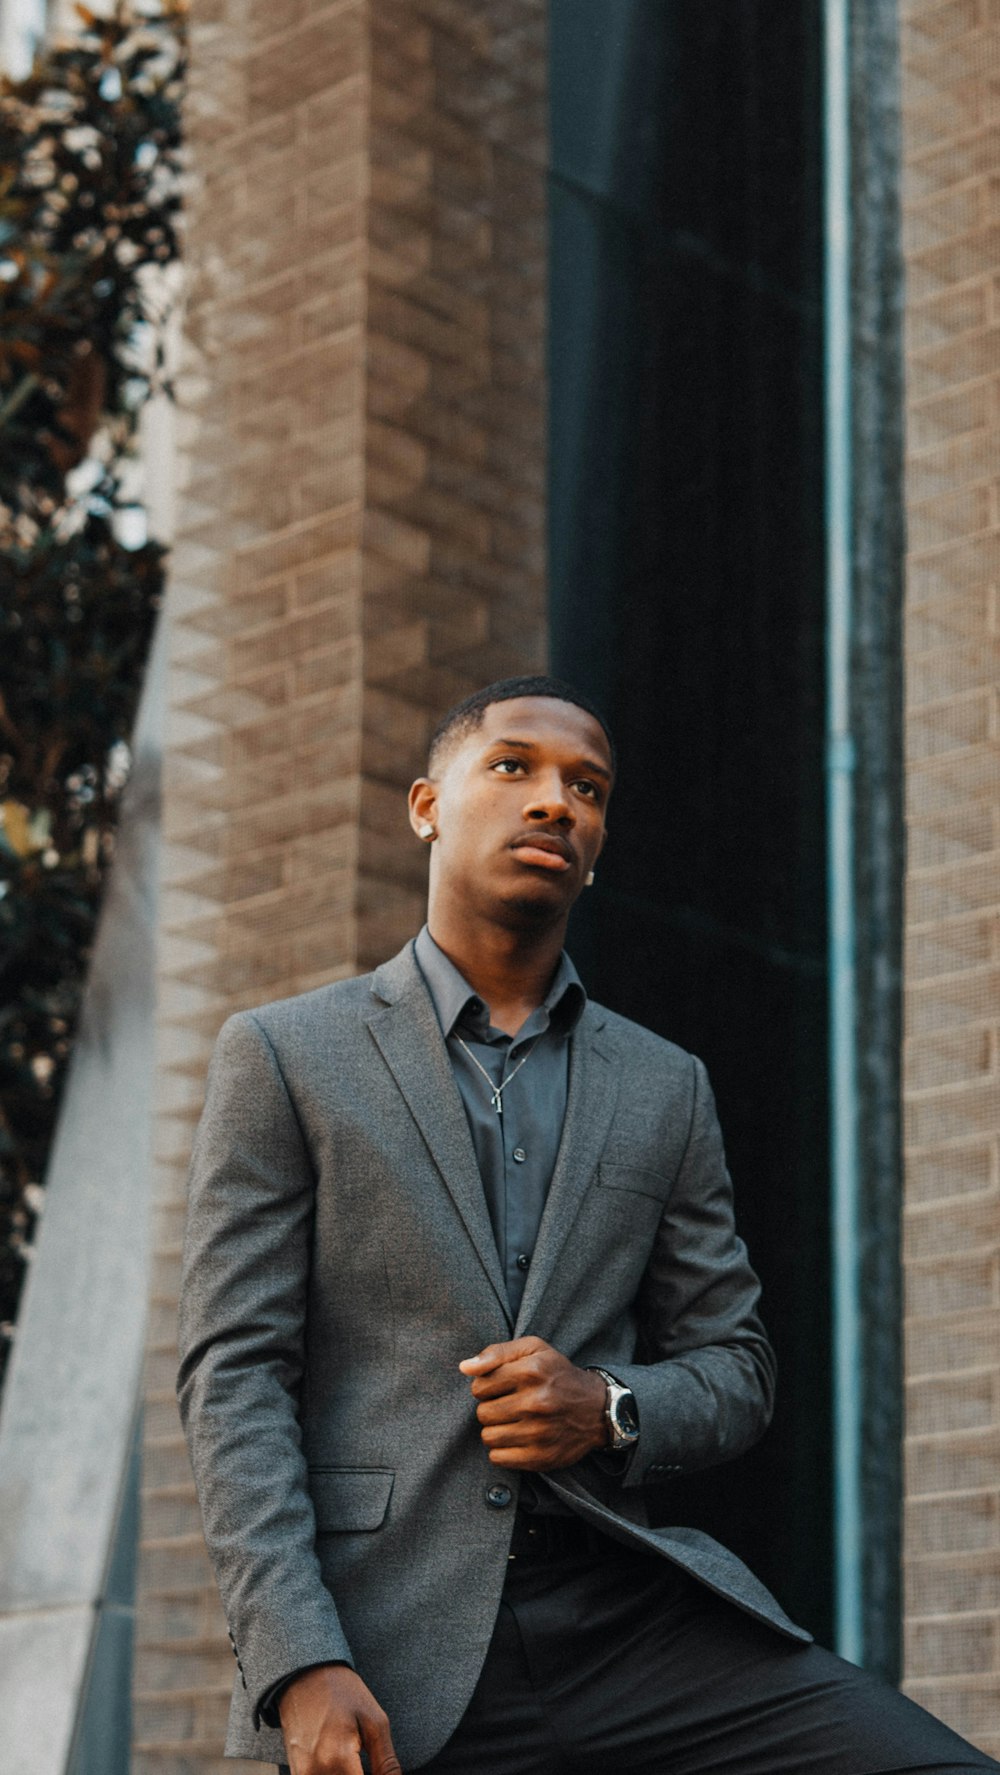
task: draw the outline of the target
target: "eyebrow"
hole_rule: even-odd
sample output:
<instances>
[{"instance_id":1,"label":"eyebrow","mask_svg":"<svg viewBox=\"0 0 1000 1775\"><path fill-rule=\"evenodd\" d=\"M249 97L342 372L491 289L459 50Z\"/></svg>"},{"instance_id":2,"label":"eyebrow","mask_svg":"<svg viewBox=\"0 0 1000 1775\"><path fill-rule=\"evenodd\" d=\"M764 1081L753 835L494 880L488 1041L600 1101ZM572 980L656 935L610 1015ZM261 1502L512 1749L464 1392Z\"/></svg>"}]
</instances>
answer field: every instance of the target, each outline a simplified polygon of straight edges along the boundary
<instances>
[{"instance_id":1,"label":"eyebrow","mask_svg":"<svg viewBox=\"0 0 1000 1775\"><path fill-rule=\"evenodd\" d=\"M490 743L492 745L509 747L531 752L537 750L536 743L529 741L508 737L500 737ZM612 779L612 772L595 760L584 759L580 761L581 768L602 777L609 783Z\"/></svg>"}]
</instances>

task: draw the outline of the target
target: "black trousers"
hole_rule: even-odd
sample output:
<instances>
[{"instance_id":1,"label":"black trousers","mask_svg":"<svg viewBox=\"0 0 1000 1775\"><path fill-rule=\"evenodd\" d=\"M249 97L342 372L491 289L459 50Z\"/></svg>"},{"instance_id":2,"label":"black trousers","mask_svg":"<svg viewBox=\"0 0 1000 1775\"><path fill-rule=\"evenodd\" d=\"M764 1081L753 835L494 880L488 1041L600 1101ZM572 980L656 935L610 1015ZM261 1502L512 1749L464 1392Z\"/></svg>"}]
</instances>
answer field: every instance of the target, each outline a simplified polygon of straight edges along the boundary
<instances>
[{"instance_id":1,"label":"black trousers","mask_svg":"<svg viewBox=\"0 0 1000 1775\"><path fill-rule=\"evenodd\" d=\"M421 1767L421 1775L718 1775L885 1775L899 1771L950 1772L1000 1769L995 1763L899 1692L817 1646L789 1642L655 1557L608 1544L604 1554L512 1561L487 1660L467 1711L443 1751Z\"/></svg>"}]
</instances>

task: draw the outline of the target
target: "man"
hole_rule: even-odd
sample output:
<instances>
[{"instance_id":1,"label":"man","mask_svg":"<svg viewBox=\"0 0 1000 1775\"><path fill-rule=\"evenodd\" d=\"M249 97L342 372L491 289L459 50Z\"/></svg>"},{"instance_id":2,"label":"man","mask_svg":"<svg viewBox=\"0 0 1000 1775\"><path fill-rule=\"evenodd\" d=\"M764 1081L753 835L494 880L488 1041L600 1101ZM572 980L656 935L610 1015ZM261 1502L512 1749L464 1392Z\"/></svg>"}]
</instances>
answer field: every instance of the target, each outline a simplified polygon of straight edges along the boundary
<instances>
[{"instance_id":1,"label":"man","mask_svg":"<svg viewBox=\"0 0 1000 1775\"><path fill-rule=\"evenodd\" d=\"M412 827L431 850L428 923L413 944L375 973L230 1019L220 1034L193 1160L181 1319L180 1396L205 1523L239 1665L227 1751L313 1775L385 1775L548 1775L571 1771L817 1771L823 1775L996 1767L919 1708L815 1646L739 1561L703 1533L647 1527L643 1487L732 1458L759 1438L771 1413L774 1361L757 1313L758 1286L732 1222L731 1191L710 1090L702 1064L657 1036L589 1002L562 946L569 912L601 855L616 759L601 715L565 684L535 677L492 685L445 716L409 802Z\"/></svg>"}]
</instances>

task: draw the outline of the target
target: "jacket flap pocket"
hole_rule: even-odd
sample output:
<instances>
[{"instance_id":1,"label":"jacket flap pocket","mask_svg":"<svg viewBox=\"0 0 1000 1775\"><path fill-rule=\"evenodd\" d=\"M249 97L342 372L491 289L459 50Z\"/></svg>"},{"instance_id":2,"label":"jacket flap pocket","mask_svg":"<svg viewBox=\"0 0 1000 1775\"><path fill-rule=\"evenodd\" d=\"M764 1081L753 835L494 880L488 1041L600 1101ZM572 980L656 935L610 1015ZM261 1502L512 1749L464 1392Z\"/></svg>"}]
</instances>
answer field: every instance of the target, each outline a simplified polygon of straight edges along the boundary
<instances>
[{"instance_id":1,"label":"jacket flap pocket","mask_svg":"<svg viewBox=\"0 0 1000 1775\"><path fill-rule=\"evenodd\" d=\"M376 1469L342 1469L313 1467L309 1471L309 1488L314 1504L318 1531L322 1533L342 1531L370 1531L378 1528L384 1520L395 1478L394 1470Z\"/></svg>"},{"instance_id":2,"label":"jacket flap pocket","mask_svg":"<svg viewBox=\"0 0 1000 1775\"><path fill-rule=\"evenodd\" d=\"M670 1191L671 1179L661 1174L636 1166L602 1161L598 1168L598 1181L601 1186L643 1195L662 1203Z\"/></svg>"}]
</instances>

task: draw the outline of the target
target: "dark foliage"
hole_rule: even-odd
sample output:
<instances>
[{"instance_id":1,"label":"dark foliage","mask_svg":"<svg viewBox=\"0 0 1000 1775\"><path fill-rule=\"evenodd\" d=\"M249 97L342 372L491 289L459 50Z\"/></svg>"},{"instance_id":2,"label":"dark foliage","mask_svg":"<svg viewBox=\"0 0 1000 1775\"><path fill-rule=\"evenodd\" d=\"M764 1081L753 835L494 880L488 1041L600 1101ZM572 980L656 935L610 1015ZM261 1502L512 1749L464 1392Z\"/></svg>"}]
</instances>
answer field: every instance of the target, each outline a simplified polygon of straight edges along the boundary
<instances>
[{"instance_id":1,"label":"dark foliage","mask_svg":"<svg viewBox=\"0 0 1000 1775\"><path fill-rule=\"evenodd\" d=\"M183 38L180 8L141 13L122 4L111 19L98 19L80 7L82 34L45 52L27 81L0 86L0 876L0 1322L13 1320L69 1054L128 761L128 743L162 584L163 551L156 543L129 550L116 535L122 470L143 400L162 379L163 268L177 255ZM95 431L100 435L87 490L67 491L66 475L86 457Z\"/></svg>"},{"instance_id":2,"label":"dark foliage","mask_svg":"<svg viewBox=\"0 0 1000 1775\"><path fill-rule=\"evenodd\" d=\"M48 516L63 499L63 475L82 455L100 412L114 416L113 441L123 447L158 367L155 282L144 274L178 256L181 52L177 12L145 16L121 5L112 18L100 19L78 7L85 28L77 39L48 51L25 81L5 84L0 95L0 277L3 283L3 323L0 338L0 500L10 508Z\"/></svg>"}]
</instances>

